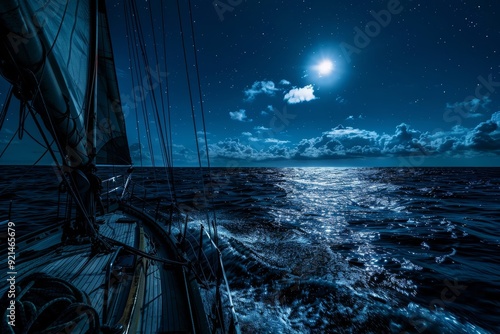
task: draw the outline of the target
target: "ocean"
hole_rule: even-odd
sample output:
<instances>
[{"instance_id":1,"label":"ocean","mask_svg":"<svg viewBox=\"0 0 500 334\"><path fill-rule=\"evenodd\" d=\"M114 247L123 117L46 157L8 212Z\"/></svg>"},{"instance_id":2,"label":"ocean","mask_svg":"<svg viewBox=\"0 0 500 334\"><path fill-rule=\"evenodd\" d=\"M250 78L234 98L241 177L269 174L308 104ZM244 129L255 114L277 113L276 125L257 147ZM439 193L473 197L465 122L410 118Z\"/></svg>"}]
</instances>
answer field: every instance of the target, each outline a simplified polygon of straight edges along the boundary
<instances>
[{"instance_id":1,"label":"ocean","mask_svg":"<svg viewBox=\"0 0 500 334\"><path fill-rule=\"evenodd\" d=\"M179 168L175 170L176 179L175 188L180 202L194 209L202 207L200 200L203 186L211 191L211 201L217 216L220 244L236 310L244 333L500 333L500 168L262 168L212 169L210 181L200 182L200 176L208 171L188 168ZM11 219L18 225L18 234L32 230L55 218L59 183L52 167L24 167L2 166L0 174L0 221L7 217L8 208L12 205ZM134 178L150 189L154 197L165 195L168 189L164 171L137 167ZM114 171L103 167L100 172L104 179ZM200 213L194 220L203 219L204 213Z\"/></svg>"}]
</instances>

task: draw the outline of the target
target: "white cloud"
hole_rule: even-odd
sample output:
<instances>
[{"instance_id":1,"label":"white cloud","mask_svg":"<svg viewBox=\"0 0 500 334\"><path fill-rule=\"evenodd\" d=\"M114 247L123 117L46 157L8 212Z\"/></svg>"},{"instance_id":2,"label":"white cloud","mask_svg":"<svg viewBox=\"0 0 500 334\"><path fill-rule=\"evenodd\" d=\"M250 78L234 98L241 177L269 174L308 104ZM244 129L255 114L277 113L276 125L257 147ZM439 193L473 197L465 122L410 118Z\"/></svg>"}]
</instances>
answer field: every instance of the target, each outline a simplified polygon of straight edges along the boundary
<instances>
[{"instance_id":1,"label":"white cloud","mask_svg":"<svg viewBox=\"0 0 500 334\"><path fill-rule=\"evenodd\" d=\"M141 162L145 163L149 163L151 159L151 156L149 150L145 148L143 144L135 143L129 146L130 155L132 159L132 161L137 163Z\"/></svg>"},{"instance_id":2,"label":"white cloud","mask_svg":"<svg viewBox=\"0 0 500 334\"><path fill-rule=\"evenodd\" d=\"M316 137L303 139L295 144L274 138L256 138L249 132L242 133L248 140L248 145L233 139L229 139L210 145L210 150L217 157L221 158L242 159L252 161L271 161L281 159L289 160L318 159L351 159L373 157L403 157L407 156L424 157L473 157L483 154L500 157L500 111L491 115L490 119L477 125L473 128L468 128L461 126L456 126L447 131L439 130L432 132L422 132L404 123L398 125L392 134L380 133L364 129L350 127L338 126ZM268 129L262 126L254 127L258 132ZM262 147L262 143L271 145ZM252 147L258 144L259 149Z\"/></svg>"},{"instance_id":3,"label":"white cloud","mask_svg":"<svg viewBox=\"0 0 500 334\"><path fill-rule=\"evenodd\" d=\"M314 88L312 85L308 85L302 88L294 88L292 89L285 95L284 100L288 102L290 104L296 104L304 102L308 102L316 99L316 96L314 94Z\"/></svg>"},{"instance_id":4,"label":"white cloud","mask_svg":"<svg viewBox=\"0 0 500 334\"><path fill-rule=\"evenodd\" d=\"M286 159L290 158L290 153L288 148L277 146L279 145L273 145L266 149L259 150L254 148L249 145L244 144L234 139L227 139L214 144L209 145L210 154L213 158L236 159L242 160L261 161L269 160Z\"/></svg>"},{"instance_id":5,"label":"white cloud","mask_svg":"<svg viewBox=\"0 0 500 334\"><path fill-rule=\"evenodd\" d=\"M265 143L268 143L280 145L290 143L290 141L284 141L274 138L266 138L265 141Z\"/></svg>"},{"instance_id":6,"label":"white cloud","mask_svg":"<svg viewBox=\"0 0 500 334\"><path fill-rule=\"evenodd\" d=\"M268 115L269 113L274 111L274 107L272 105L268 105L267 107L267 111L261 111L261 115Z\"/></svg>"},{"instance_id":7,"label":"white cloud","mask_svg":"<svg viewBox=\"0 0 500 334\"><path fill-rule=\"evenodd\" d=\"M338 95L336 98L336 102L338 102L340 104L346 104L346 102L345 98L341 97L343 96Z\"/></svg>"},{"instance_id":8,"label":"white cloud","mask_svg":"<svg viewBox=\"0 0 500 334\"><path fill-rule=\"evenodd\" d=\"M280 89L278 89L273 81L257 81L253 83L252 87L244 91L246 98L247 101L253 101L257 95L263 94L266 95L273 96Z\"/></svg>"},{"instance_id":9,"label":"white cloud","mask_svg":"<svg viewBox=\"0 0 500 334\"><path fill-rule=\"evenodd\" d=\"M245 122L247 118L246 114L246 110L242 109L238 110L240 111L230 112L229 113L229 114L232 120L240 121L241 122Z\"/></svg>"},{"instance_id":10,"label":"white cloud","mask_svg":"<svg viewBox=\"0 0 500 334\"><path fill-rule=\"evenodd\" d=\"M467 118L475 118L483 116L483 113L487 111L487 105L491 103L491 99L487 97L483 97L482 99L476 98L469 98L462 102L451 103L447 103L446 108L458 114L462 117Z\"/></svg>"},{"instance_id":11,"label":"white cloud","mask_svg":"<svg viewBox=\"0 0 500 334\"><path fill-rule=\"evenodd\" d=\"M491 120L496 123L500 126L500 111L498 111L491 116Z\"/></svg>"},{"instance_id":12,"label":"white cloud","mask_svg":"<svg viewBox=\"0 0 500 334\"><path fill-rule=\"evenodd\" d=\"M270 131L270 128L267 128L263 126L258 126L254 127L254 131L255 130L259 132L264 131Z\"/></svg>"},{"instance_id":13,"label":"white cloud","mask_svg":"<svg viewBox=\"0 0 500 334\"><path fill-rule=\"evenodd\" d=\"M280 84L283 85L290 85L291 84L290 81L289 81L285 79L284 79L280 81Z\"/></svg>"},{"instance_id":14,"label":"white cloud","mask_svg":"<svg viewBox=\"0 0 500 334\"><path fill-rule=\"evenodd\" d=\"M251 146L240 143L238 140L231 139L227 139L224 141L220 141L217 143L209 146L210 153L212 157L245 159L257 158L257 151L253 148Z\"/></svg>"},{"instance_id":15,"label":"white cloud","mask_svg":"<svg viewBox=\"0 0 500 334\"><path fill-rule=\"evenodd\" d=\"M499 116L500 118L500 112L496 112L498 113L493 114L490 120L483 122L478 125L471 131L466 135L464 143L466 148L470 148L480 152L487 151L495 151L500 153L500 127L498 121Z\"/></svg>"},{"instance_id":16,"label":"white cloud","mask_svg":"<svg viewBox=\"0 0 500 334\"><path fill-rule=\"evenodd\" d=\"M175 144L172 145L173 149L173 155L175 160L180 161L195 163L199 162L198 161L197 154L193 150L188 148L183 145ZM201 152L204 154L204 151Z\"/></svg>"},{"instance_id":17,"label":"white cloud","mask_svg":"<svg viewBox=\"0 0 500 334\"><path fill-rule=\"evenodd\" d=\"M356 157L365 155L372 156L380 153L380 149L378 146L378 140L379 136L376 132L348 127L339 126L329 131L325 132L319 137L303 140L296 146L295 155L298 158L311 158Z\"/></svg>"},{"instance_id":18,"label":"white cloud","mask_svg":"<svg viewBox=\"0 0 500 334\"><path fill-rule=\"evenodd\" d=\"M203 131L199 131L196 133L200 136L204 136L205 134L205 132ZM211 134L210 132L206 132L207 137L208 135L212 135Z\"/></svg>"}]
</instances>

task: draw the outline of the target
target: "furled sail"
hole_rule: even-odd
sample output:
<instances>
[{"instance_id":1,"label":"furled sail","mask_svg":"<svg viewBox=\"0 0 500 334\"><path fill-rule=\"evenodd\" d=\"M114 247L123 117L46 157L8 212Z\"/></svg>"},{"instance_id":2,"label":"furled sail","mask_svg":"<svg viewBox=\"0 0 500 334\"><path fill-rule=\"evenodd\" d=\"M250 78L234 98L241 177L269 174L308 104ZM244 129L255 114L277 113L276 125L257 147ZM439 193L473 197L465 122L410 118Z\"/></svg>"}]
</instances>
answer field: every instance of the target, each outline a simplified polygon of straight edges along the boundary
<instances>
[{"instance_id":1,"label":"furled sail","mask_svg":"<svg viewBox=\"0 0 500 334\"><path fill-rule=\"evenodd\" d=\"M90 0L75 1L43 0L20 1L16 0L3 0L0 4L0 22L2 49L0 53L2 75L13 84L17 96L24 102L33 101L33 105L42 118L46 127L59 144L59 149L69 165L74 166L85 165L90 161L86 137L86 112L90 95L89 72L90 58L89 45L91 38L91 7Z\"/></svg>"},{"instance_id":2,"label":"furled sail","mask_svg":"<svg viewBox=\"0 0 500 334\"><path fill-rule=\"evenodd\" d=\"M108 21L106 13L105 1L99 1L99 9L98 60L97 111L96 134L96 143L97 153L96 162L100 164L107 164L118 165L131 164L129 148L126 133L125 122L119 92Z\"/></svg>"},{"instance_id":3,"label":"furled sail","mask_svg":"<svg viewBox=\"0 0 500 334\"><path fill-rule=\"evenodd\" d=\"M76 1L64 0L1 0L0 5L0 72L13 85L16 96L23 102L33 101L33 105L42 118L45 126L59 144L59 149L67 164L73 167L84 166L91 162L97 152L97 163L112 163L129 164L130 160L123 116L121 107L108 27L103 0L97 17L96 0L80 0ZM96 49L96 17L99 21L98 64L97 71L99 78L95 83ZM94 113L95 102L98 110ZM97 99L95 87L97 83Z\"/></svg>"}]
</instances>

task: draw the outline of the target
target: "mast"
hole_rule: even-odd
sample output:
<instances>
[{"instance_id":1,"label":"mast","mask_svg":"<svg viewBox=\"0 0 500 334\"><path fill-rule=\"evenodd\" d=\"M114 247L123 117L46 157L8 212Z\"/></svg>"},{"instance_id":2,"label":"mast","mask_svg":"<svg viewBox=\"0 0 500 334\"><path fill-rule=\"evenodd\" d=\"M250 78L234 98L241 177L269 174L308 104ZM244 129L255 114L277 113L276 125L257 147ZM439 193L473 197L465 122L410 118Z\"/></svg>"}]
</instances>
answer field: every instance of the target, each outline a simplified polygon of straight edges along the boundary
<instances>
[{"instance_id":1,"label":"mast","mask_svg":"<svg viewBox=\"0 0 500 334\"><path fill-rule=\"evenodd\" d=\"M98 72L98 64L99 50L98 46L99 42L99 14L100 2L104 5L104 1L95 0L94 5L94 14L91 16L94 20L93 25L91 21L91 36L94 36L94 43L91 43L92 49L91 54L93 54L92 65L91 64L92 71L88 73L92 76L90 81L92 84L92 88L88 90L92 95L92 104L88 111L88 117L87 132L89 135L88 142L89 144L88 153L91 158L92 162L97 154L96 141L97 136L96 127L97 111L98 105L97 101L98 95L98 82L97 78Z\"/></svg>"},{"instance_id":2,"label":"mast","mask_svg":"<svg viewBox=\"0 0 500 334\"><path fill-rule=\"evenodd\" d=\"M101 151L105 153L104 163L116 163L108 157L116 154L120 159L121 164L131 164L113 57L111 50L111 40L104 1L94 0L62 1L2 0L0 4L0 73L12 84L14 94L25 108L29 109L37 121L37 115L42 119L44 127L54 139L66 171L70 171L69 187L78 207L77 219L81 223L84 234L94 235L92 224L95 220L95 202L101 181L94 175L96 161ZM48 146L58 167L59 163L52 147Z\"/></svg>"}]
</instances>

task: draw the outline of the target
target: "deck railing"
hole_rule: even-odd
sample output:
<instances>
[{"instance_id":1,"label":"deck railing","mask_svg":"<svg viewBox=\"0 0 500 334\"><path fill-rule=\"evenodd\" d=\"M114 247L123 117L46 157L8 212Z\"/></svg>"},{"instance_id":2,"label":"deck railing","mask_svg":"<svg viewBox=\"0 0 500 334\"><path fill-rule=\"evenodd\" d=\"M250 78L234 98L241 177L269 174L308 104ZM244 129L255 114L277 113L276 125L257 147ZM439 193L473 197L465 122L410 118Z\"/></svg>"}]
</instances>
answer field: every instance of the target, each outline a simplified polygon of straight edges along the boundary
<instances>
[{"instance_id":1,"label":"deck railing","mask_svg":"<svg viewBox=\"0 0 500 334\"><path fill-rule=\"evenodd\" d=\"M103 189L101 196L106 211L115 204L121 202L139 209L153 218L166 233L174 239L188 261L192 264L190 268L198 279L200 287L204 290L205 294L203 298L216 307L210 307L205 303L205 311L213 318L218 318L219 331L240 333L237 317L223 263L221 252L214 240L214 229L209 226L208 232L204 224L197 224L190 218L188 214L177 209L174 203L155 195L144 186L132 180L130 175L114 177L102 181ZM213 309L217 310L215 315Z\"/></svg>"}]
</instances>

